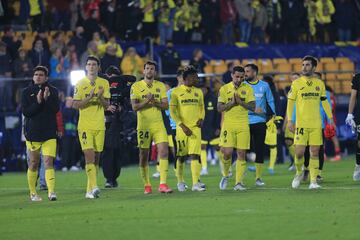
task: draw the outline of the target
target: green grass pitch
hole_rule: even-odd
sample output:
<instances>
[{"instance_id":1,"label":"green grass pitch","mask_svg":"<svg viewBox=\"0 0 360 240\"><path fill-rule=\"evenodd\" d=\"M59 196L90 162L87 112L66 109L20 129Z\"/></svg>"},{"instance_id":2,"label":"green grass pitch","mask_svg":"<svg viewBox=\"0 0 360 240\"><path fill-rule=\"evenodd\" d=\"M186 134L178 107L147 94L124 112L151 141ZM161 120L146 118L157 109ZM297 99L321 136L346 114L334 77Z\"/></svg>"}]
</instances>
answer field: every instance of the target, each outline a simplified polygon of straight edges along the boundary
<instances>
[{"instance_id":1,"label":"green grass pitch","mask_svg":"<svg viewBox=\"0 0 360 240\"><path fill-rule=\"evenodd\" d=\"M29 200L25 173L5 174L0 177L0 239L98 239L102 240L109 239L144 239L148 240L155 239L223 239L247 239L275 239L279 240L314 239L324 240L339 239L360 239L359 225L360 221L360 183L353 182L352 177L354 165L354 156L337 163L325 162L323 189L315 191L307 190L308 183L303 183L301 189L295 190L289 188L294 174L287 171L287 165L276 165L276 175L270 177L265 170L264 179L266 186L258 189L254 185L254 173L248 172L245 182L249 190L245 192L234 192L231 187L234 179L230 181L229 189L223 192L218 189L220 175L218 167L209 167L210 175L201 178L207 185L207 191L201 193L188 191L184 193L176 192L166 195L155 192L151 195L144 196L138 168L134 166L123 169L119 182L121 186L117 189L102 189L101 198L93 200L84 199L86 178L84 172L56 173L56 189L58 196L58 202L48 202L45 192L40 192L44 202L33 203ZM172 169L169 173L169 185L175 189L177 184ZM190 166L186 165L186 181L190 186ZM105 183L101 172L98 178L101 187ZM154 191L158 185L158 180L152 179Z\"/></svg>"}]
</instances>

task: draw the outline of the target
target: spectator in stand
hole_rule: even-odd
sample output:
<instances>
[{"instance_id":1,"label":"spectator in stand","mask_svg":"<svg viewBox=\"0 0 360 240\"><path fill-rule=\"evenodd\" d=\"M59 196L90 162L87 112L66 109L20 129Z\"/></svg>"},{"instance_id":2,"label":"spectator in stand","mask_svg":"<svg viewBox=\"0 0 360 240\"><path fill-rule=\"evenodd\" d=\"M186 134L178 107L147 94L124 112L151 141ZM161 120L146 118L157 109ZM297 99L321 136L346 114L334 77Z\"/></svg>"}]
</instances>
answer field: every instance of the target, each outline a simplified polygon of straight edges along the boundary
<instances>
[{"instance_id":1,"label":"spectator in stand","mask_svg":"<svg viewBox=\"0 0 360 240\"><path fill-rule=\"evenodd\" d=\"M10 83L1 80L1 78L10 78L11 76L11 68L10 61L11 61L10 57L7 52L7 48L6 44L0 41L0 93L0 102L1 106L0 110L4 111L9 110L13 108L12 97L12 84L8 84Z\"/></svg>"},{"instance_id":2,"label":"spectator in stand","mask_svg":"<svg viewBox=\"0 0 360 240\"><path fill-rule=\"evenodd\" d=\"M37 31L42 28L43 24L43 16L42 16L45 12L44 3L43 5L43 0L30 0L32 1L26 0L21 0L20 3L20 17L25 24L29 19L31 25L32 31Z\"/></svg>"},{"instance_id":3,"label":"spectator in stand","mask_svg":"<svg viewBox=\"0 0 360 240\"><path fill-rule=\"evenodd\" d=\"M236 9L233 1L231 0L220 0L220 17L222 24L222 43L232 45L234 42L234 35L233 31L234 23L236 19Z\"/></svg>"},{"instance_id":4,"label":"spectator in stand","mask_svg":"<svg viewBox=\"0 0 360 240\"><path fill-rule=\"evenodd\" d=\"M91 55L99 57L97 45L94 41L89 41L87 45L87 50L82 54L80 62L82 68L85 68L87 58Z\"/></svg>"},{"instance_id":5,"label":"spectator in stand","mask_svg":"<svg viewBox=\"0 0 360 240\"><path fill-rule=\"evenodd\" d=\"M188 4L185 4L183 0L177 0L176 4L174 20L174 26L173 39L176 44L182 44L187 43L189 37L188 36L188 24L190 17L190 10Z\"/></svg>"},{"instance_id":6,"label":"spectator in stand","mask_svg":"<svg viewBox=\"0 0 360 240\"><path fill-rule=\"evenodd\" d=\"M231 75L233 70L234 64L234 62L230 62L227 64L227 68L228 70L223 74L222 78L222 82L225 84L230 83L232 81L232 77Z\"/></svg>"},{"instance_id":7,"label":"spectator in stand","mask_svg":"<svg viewBox=\"0 0 360 240\"><path fill-rule=\"evenodd\" d=\"M282 32L281 25L281 17L282 19L281 12L281 5L279 0L266 0L265 3L267 11L268 17L268 23L267 32L270 38L269 42L272 43L277 43L281 42L281 30Z\"/></svg>"},{"instance_id":8,"label":"spectator in stand","mask_svg":"<svg viewBox=\"0 0 360 240\"><path fill-rule=\"evenodd\" d=\"M116 66L120 66L121 60L122 59L116 56L117 50L113 45L107 45L106 49L106 53L104 55L101 59L101 68L103 72L110 66L112 65Z\"/></svg>"},{"instance_id":9,"label":"spectator in stand","mask_svg":"<svg viewBox=\"0 0 360 240\"><path fill-rule=\"evenodd\" d=\"M25 49L21 48L19 48L18 52L18 56L15 60L13 64L13 76L17 78L24 77L32 77L33 73L33 67L34 67L30 58L28 57L27 52Z\"/></svg>"},{"instance_id":10,"label":"spectator in stand","mask_svg":"<svg viewBox=\"0 0 360 240\"><path fill-rule=\"evenodd\" d=\"M238 21L240 32L240 42L244 42L249 43L251 34L252 27L252 23L254 16L254 10L251 5L251 1L249 0L235 0L234 3L237 11L238 17Z\"/></svg>"},{"instance_id":11,"label":"spectator in stand","mask_svg":"<svg viewBox=\"0 0 360 240\"><path fill-rule=\"evenodd\" d=\"M267 17L267 12L264 4L262 0L259 5L255 8L255 12L253 25L253 29L252 42L259 44L261 44L265 43L265 32L267 25L268 20Z\"/></svg>"},{"instance_id":12,"label":"spectator in stand","mask_svg":"<svg viewBox=\"0 0 360 240\"><path fill-rule=\"evenodd\" d=\"M335 7L336 11L334 16L337 28L338 38L339 41L351 41L352 39L352 29L354 25L355 22L356 24L356 8L353 3L349 0L340 0L335 2Z\"/></svg>"},{"instance_id":13,"label":"spectator in stand","mask_svg":"<svg viewBox=\"0 0 360 240\"><path fill-rule=\"evenodd\" d=\"M36 42L39 38L41 40L43 44L43 48L48 52L50 52L50 49L48 39L48 32L43 28L39 30L37 35L36 36L34 41L33 44L34 46L35 40Z\"/></svg>"},{"instance_id":14,"label":"spectator in stand","mask_svg":"<svg viewBox=\"0 0 360 240\"><path fill-rule=\"evenodd\" d=\"M199 44L201 41L201 36L199 28L201 21L201 15L199 9L199 5L197 1L195 0L188 0L189 10L189 16L190 16L188 24L188 34L189 42L194 43L198 42Z\"/></svg>"},{"instance_id":15,"label":"spectator in stand","mask_svg":"<svg viewBox=\"0 0 360 240\"><path fill-rule=\"evenodd\" d=\"M60 49L62 51L64 51L66 46L64 38L64 33L59 31L54 34L52 38L54 38L53 39L50 46L50 52L55 52L55 50Z\"/></svg>"},{"instance_id":16,"label":"spectator in stand","mask_svg":"<svg viewBox=\"0 0 360 240\"><path fill-rule=\"evenodd\" d=\"M78 111L72 107L73 103L73 99L67 96L65 106L62 110L62 113L64 125L64 135L62 139L62 162L63 166L62 171L78 171L76 155L76 149L79 148L77 140L78 132L77 134Z\"/></svg>"},{"instance_id":17,"label":"spectator in stand","mask_svg":"<svg viewBox=\"0 0 360 240\"><path fill-rule=\"evenodd\" d=\"M173 42L168 40L166 44L166 49L160 53L160 56L162 64L162 68L161 70L163 74L175 74L178 70L181 64L181 58L179 53L173 48ZM167 82L168 82L171 87L171 88L176 86L178 82L173 81L174 78L167 78L163 80Z\"/></svg>"},{"instance_id":18,"label":"spectator in stand","mask_svg":"<svg viewBox=\"0 0 360 240\"><path fill-rule=\"evenodd\" d=\"M216 44L217 40L217 36L218 34L217 30L220 26L219 13L218 9L220 8L219 6L219 2L216 0L211 0L209 1L201 1L200 4L199 10L201 14L201 26L203 33L203 43L208 44Z\"/></svg>"},{"instance_id":19,"label":"spectator in stand","mask_svg":"<svg viewBox=\"0 0 360 240\"><path fill-rule=\"evenodd\" d=\"M33 48L30 53L30 56L32 60L33 65L36 66L40 65L44 66L49 67L49 53L45 48L44 50L43 41L40 39L36 40L35 40Z\"/></svg>"},{"instance_id":20,"label":"spectator in stand","mask_svg":"<svg viewBox=\"0 0 360 240\"><path fill-rule=\"evenodd\" d=\"M335 9L333 4L331 0L317 0L316 3L317 11L316 15L316 19L318 34L318 40L322 43L331 43L334 41L334 37L332 35L331 30L331 26L332 16L335 12Z\"/></svg>"},{"instance_id":21,"label":"spectator in stand","mask_svg":"<svg viewBox=\"0 0 360 240\"><path fill-rule=\"evenodd\" d=\"M100 5L100 11L101 21L104 25L109 31L114 32L116 31L116 20L117 16L116 5L116 0L110 0L106 1L102 1L102 2Z\"/></svg>"},{"instance_id":22,"label":"spectator in stand","mask_svg":"<svg viewBox=\"0 0 360 240\"><path fill-rule=\"evenodd\" d=\"M84 1L82 0L75 0L71 2L69 7L70 11L70 16L71 14L70 21L70 28L71 30L75 30L77 26L81 26L84 24L84 20L86 17L86 15L84 9Z\"/></svg>"},{"instance_id":23,"label":"spectator in stand","mask_svg":"<svg viewBox=\"0 0 360 240\"><path fill-rule=\"evenodd\" d=\"M142 25L143 26L142 31L142 38L145 39L146 37L150 37L154 38L156 33L156 28L154 14L154 1L152 0L140 0L140 10L141 8L143 14Z\"/></svg>"},{"instance_id":24,"label":"spectator in stand","mask_svg":"<svg viewBox=\"0 0 360 240\"><path fill-rule=\"evenodd\" d=\"M84 28L81 26L77 26L75 32L75 33L72 37L69 42L70 43L75 45L75 49L77 56L78 60L79 59L81 58L81 54L85 52L86 50L87 41L86 40L83 35L84 35Z\"/></svg>"},{"instance_id":25,"label":"spectator in stand","mask_svg":"<svg viewBox=\"0 0 360 240\"><path fill-rule=\"evenodd\" d=\"M102 47L100 46L105 45L105 40L104 36L101 36L100 32L96 32L98 31L94 32L92 37L92 41L96 43L98 50L99 55L103 55L105 52L105 48L103 49L100 48Z\"/></svg>"},{"instance_id":26,"label":"spectator in stand","mask_svg":"<svg viewBox=\"0 0 360 240\"><path fill-rule=\"evenodd\" d=\"M99 54L102 55L105 53L108 46L112 46L115 50L115 54L117 58L122 58L123 54L123 51L120 45L116 41L116 36L114 34L110 34L109 36L109 40L106 43L98 45ZM105 70L107 68L104 68L104 72ZM118 66L120 65L115 65Z\"/></svg>"},{"instance_id":27,"label":"spectator in stand","mask_svg":"<svg viewBox=\"0 0 360 240\"><path fill-rule=\"evenodd\" d=\"M124 74L128 75L132 75L136 77L138 79L142 76L143 72L144 62L141 57L137 54L136 49L132 47L131 47L129 48L128 48L121 63L121 70L123 73Z\"/></svg>"},{"instance_id":28,"label":"spectator in stand","mask_svg":"<svg viewBox=\"0 0 360 240\"><path fill-rule=\"evenodd\" d=\"M52 16L54 21L54 25L55 29L66 31L70 30L70 14L69 10L70 6L70 0L47 0L48 6L51 10Z\"/></svg>"},{"instance_id":29,"label":"spectator in stand","mask_svg":"<svg viewBox=\"0 0 360 240\"><path fill-rule=\"evenodd\" d=\"M198 73L204 73L204 70L207 63L206 62L203 58L203 53L201 49L195 49L193 52L193 59L191 60L189 65L194 66L196 69Z\"/></svg>"},{"instance_id":30,"label":"spectator in stand","mask_svg":"<svg viewBox=\"0 0 360 240\"><path fill-rule=\"evenodd\" d=\"M7 45L7 51L12 62L13 61L14 61L17 56L18 49L19 49L22 43L22 42L15 37L13 29L10 27L5 27L4 32L4 34L1 40Z\"/></svg>"},{"instance_id":31,"label":"spectator in stand","mask_svg":"<svg viewBox=\"0 0 360 240\"><path fill-rule=\"evenodd\" d=\"M72 70L76 70L81 69L80 66L80 62L76 52L76 47L74 43L69 42L67 46L65 56L69 59L70 65L70 71Z\"/></svg>"},{"instance_id":32,"label":"spectator in stand","mask_svg":"<svg viewBox=\"0 0 360 240\"><path fill-rule=\"evenodd\" d=\"M286 1L282 1L281 11L282 19L283 32L284 38L283 42L286 43L297 43L299 40L299 35L300 31L299 31L302 27L303 21L302 23L302 19L304 19L304 15L306 14L306 10L304 6L300 1L301 0L290 0Z\"/></svg>"},{"instance_id":33,"label":"spectator in stand","mask_svg":"<svg viewBox=\"0 0 360 240\"><path fill-rule=\"evenodd\" d=\"M175 4L173 0L160 0L155 2L155 11L154 13L157 18L158 26L158 30L160 38L160 45L165 45L166 41L168 40L172 40L173 26L174 22L173 22L175 11Z\"/></svg>"},{"instance_id":34,"label":"spectator in stand","mask_svg":"<svg viewBox=\"0 0 360 240\"><path fill-rule=\"evenodd\" d=\"M316 40L316 31L317 33L316 24L316 15L317 9L316 4L314 1L310 0L305 0L304 3L304 5L307 11L308 30L307 33L307 41L310 42L315 42Z\"/></svg>"},{"instance_id":35,"label":"spectator in stand","mask_svg":"<svg viewBox=\"0 0 360 240\"><path fill-rule=\"evenodd\" d=\"M93 37L93 33L96 32L101 32L101 29L99 24L98 23L98 19L99 11L97 10L92 10L90 13L90 17L84 21L84 36L87 41L90 41Z\"/></svg>"},{"instance_id":36,"label":"spectator in stand","mask_svg":"<svg viewBox=\"0 0 360 240\"><path fill-rule=\"evenodd\" d=\"M64 78L68 77L69 73L70 65L70 61L68 57L66 56L64 57L61 50L60 48L56 49L52 56L50 60L50 77L53 78Z\"/></svg>"}]
</instances>

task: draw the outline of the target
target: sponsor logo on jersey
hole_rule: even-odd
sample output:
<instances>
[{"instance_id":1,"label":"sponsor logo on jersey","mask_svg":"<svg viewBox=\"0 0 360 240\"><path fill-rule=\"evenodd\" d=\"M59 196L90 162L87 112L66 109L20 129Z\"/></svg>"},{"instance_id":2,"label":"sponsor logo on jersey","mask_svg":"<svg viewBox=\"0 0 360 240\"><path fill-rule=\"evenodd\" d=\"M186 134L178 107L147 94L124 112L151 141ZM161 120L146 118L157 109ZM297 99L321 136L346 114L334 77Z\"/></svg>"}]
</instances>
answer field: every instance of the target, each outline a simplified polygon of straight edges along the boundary
<instances>
[{"instance_id":1,"label":"sponsor logo on jersey","mask_svg":"<svg viewBox=\"0 0 360 240\"><path fill-rule=\"evenodd\" d=\"M300 95L304 98L305 97L318 97L321 95L319 93L315 92L309 92L307 93L303 93Z\"/></svg>"},{"instance_id":2,"label":"sponsor logo on jersey","mask_svg":"<svg viewBox=\"0 0 360 240\"><path fill-rule=\"evenodd\" d=\"M157 87L156 92L160 93L160 89L158 88Z\"/></svg>"},{"instance_id":3,"label":"sponsor logo on jersey","mask_svg":"<svg viewBox=\"0 0 360 240\"><path fill-rule=\"evenodd\" d=\"M199 102L198 99L185 99L181 100L182 105L183 104L192 103L198 103Z\"/></svg>"}]
</instances>

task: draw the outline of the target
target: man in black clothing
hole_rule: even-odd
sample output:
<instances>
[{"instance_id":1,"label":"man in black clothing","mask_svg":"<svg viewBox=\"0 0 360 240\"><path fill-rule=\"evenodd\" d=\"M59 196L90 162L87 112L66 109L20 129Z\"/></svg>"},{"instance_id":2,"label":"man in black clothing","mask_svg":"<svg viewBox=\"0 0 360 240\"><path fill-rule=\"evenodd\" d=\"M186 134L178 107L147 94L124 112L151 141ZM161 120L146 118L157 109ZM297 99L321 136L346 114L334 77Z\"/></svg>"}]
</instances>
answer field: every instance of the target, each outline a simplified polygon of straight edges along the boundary
<instances>
[{"instance_id":1,"label":"man in black clothing","mask_svg":"<svg viewBox=\"0 0 360 240\"><path fill-rule=\"evenodd\" d=\"M48 76L48 71L46 67L42 66L38 66L34 68L33 84L23 90L22 95L21 103L23 115L25 116L24 123L24 135L26 139L26 144L30 157L27 175L31 201L42 201L41 197L36 192L36 183L38 175L38 170L40 159L40 153L42 154L45 165L45 177L48 188L48 197L50 201L55 201L57 198L54 191L55 183L54 158L56 157L56 147L57 129L56 114L59 110L59 105L58 90L47 82Z\"/></svg>"},{"instance_id":2,"label":"man in black clothing","mask_svg":"<svg viewBox=\"0 0 360 240\"><path fill-rule=\"evenodd\" d=\"M180 66L181 64L181 59L179 54L173 47L173 42L168 40L166 44L166 49L160 54L162 65L162 73L165 74L175 74ZM177 83L174 78L164 78L166 79L162 79L169 84L171 88L176 86L178 84Z\"/></svg>"},{"instance_id":3,"label":"man in black clothing","mask_svg":"<svg viewBox=\"0 0 360 240\"><path fill-rule=\"evenodd\" d=\"M214 147L217 152L220 150L218 145L219 145L220 124L221 118L221 114L217 110L217 98L215 94L203 83L201 87L204 97L205 117L203 122L201 136L202 136L201 155L201 161L202 169L200 175L208 175L207 164L207 148L208 144Z\"/></svg>"}]
</instances>

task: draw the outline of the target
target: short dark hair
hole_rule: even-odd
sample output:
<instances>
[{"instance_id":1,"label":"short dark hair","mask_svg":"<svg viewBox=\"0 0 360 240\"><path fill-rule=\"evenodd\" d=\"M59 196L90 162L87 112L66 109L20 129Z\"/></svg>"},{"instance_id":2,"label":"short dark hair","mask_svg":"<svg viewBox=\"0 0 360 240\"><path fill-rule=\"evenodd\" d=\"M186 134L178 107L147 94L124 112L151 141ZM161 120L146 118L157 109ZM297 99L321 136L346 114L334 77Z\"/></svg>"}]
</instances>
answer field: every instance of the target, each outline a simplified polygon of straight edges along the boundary
<instances>
[{"instance_id":1,"label":"short dark hair","mask_svg":"<svg viewBox=\"0 0 360 240\"><path fill-rule=\"evenodd\" d=\"M89 60L96 61L99 66L100 66L100 62L99 58L94 55L89 55L86 60L86 64L87 64Z\"/></svg>"},{"instance_id":2,"label":"short dark hair","mask_svg":"<svg viewBox=\"0 0 360 240\"><path fill-rule=\"evenodd\" d=\"M241 73L245 72L244 68L241 66L234 66L232 71L233 75L235 72L241 72Z\"/></svg>"},{"instance_id":3,"label":"short dark hair","mask_svg":"<svg viewBox=\"0 0 360 240\"><path fill-rule=\"evenodd\" d=\"M184 69L180 68L182 69L178 69L176 75L177 73L177 77L180 76L182 76L184 72Z\"/></svg>"},{"instance_id":4,"label":"short dark hair","mask_svg":"<svg viewBox=\"0 0 360 240\"><path fill-rule=\"evenodd\" d=\"M197 74L197 71L195 67L191 65L188 66L187 65L184 69L183 76L184 79L186 79L186 77L192 74Z\"/></svg>"},{"instance_id":5,"label":"short dark hair","mask_svg":"<svg viewBox=\"0 0 360 240\"><path fill-rule=\"evenodd\" d=\"M250 64L246 64L244 68L249 67L256 72L257 75L259 70L257 65L252 63L248 63Z\"/></svg>"},{"instance_id":6,"label":"short dark hair","mask_svg":"<svg viewBox=\"0 0 360 240\"><path fill-rule=\"evenodd\" d=\"M105 74L109 75L109 76L114 74L117 75L121 75L121 71L115 66L113 65L111 65L105 70Z\"/></svg>"},{"instance_id":7,"label":"short dark hair","mask_svg":"<svg viewBox=\"0 0 360 240\"><path fill-rule=\"evenodd\" d=\"M303 61L311 61L311 63L313 67L317 67L317 64L318 62L316 58L310 55L305 56L302 60Z\"/></svg>"},{"instance_id":8,"label":"short dark hair","mask_svg":"<svg viewBox=\"0 0 360 240\"><path fill-rule=\"evenodd\" d=\"M147 64L148 65L152 65L156 68L154 69L157 70L157 63L154 61L148 60L144 65L144 70Z\"/></svg>"},{"instance_id":9,"label":"short dark hair","mask_svg":"<svg viewBox=\"0 0 360 240\"><path fill-rule=\"evenodd\" d=\"M34 75L36 71L40 71L44 72L45 76L48 76L48 72L49 74L48 68L44 66L39 65L37 66L33 69L33 71Z\"/></svg>"}]
</instances>

